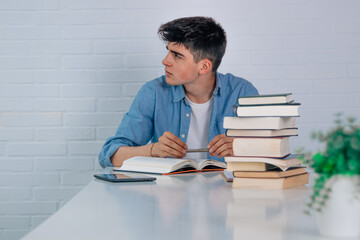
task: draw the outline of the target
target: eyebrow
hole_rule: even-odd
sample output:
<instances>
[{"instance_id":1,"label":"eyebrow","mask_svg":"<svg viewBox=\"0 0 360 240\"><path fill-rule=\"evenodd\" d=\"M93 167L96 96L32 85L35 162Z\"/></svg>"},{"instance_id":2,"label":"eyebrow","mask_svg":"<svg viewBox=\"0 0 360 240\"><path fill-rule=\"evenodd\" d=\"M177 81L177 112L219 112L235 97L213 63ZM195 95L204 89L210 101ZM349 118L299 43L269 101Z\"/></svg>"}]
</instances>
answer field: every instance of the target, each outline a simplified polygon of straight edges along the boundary
<instances>
[{"instance_id":1,"label":"eyebrow","mask_svg":"<svg viewBox=\"0 0 360 240\"><path fill-rule=\"evenodd\" d=\"M173 50L169 50L168 46L166 46L166 49L170 51L172 53L176 54L180 56L185 57L184 55L178 52Z\"/></svg>"}]
</instances>

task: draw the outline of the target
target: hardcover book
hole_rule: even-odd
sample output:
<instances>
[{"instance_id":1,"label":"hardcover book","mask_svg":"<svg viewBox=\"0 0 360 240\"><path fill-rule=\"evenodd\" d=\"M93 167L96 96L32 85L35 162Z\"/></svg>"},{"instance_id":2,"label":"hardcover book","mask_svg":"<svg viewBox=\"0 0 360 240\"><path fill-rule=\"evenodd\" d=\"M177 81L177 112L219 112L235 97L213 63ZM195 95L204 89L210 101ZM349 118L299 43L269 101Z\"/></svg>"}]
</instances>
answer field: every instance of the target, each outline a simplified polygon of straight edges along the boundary
<instances>
[{"instance_id":1,"label":"hardcover book","mask_svg":"<svg viewBox=\"0 0 360 240\"><path fill-rule=\"evenodd\" d=\"M238 104L241 105L247 105L266 104L280 104L289 103L293 101L292 98L292 93L284 93L282 94L269 94L240 97L238 99Z\"/></svg>"},{"instance_id":2,"label":"hardcover book","mask_svg":"<svg viewBox=\"0 0 360 240\"><path fill-rule=\"evenodd\" d=\"M268 171L261 172L253 171L234 171L233 173L234 177L254 178L280 178L298 175L301 174L306 173L306 168L303 166L300 166L296 167L292 167L286 170L287 171L283 171L280 169L275 169Z\"/></svg>"},{"instance_id":3,"label":"hardcover book","mask_svg":"<svg viewBox=\"0 0 360 240\"><path fill-rule=\"evenodd\" d=\"M262 105L254 105L238 106L234 106L234 110L237 116L240 117L259 117L270 116L299 117L299 113L298 111L300 104L300 103L290 103L286 104L282 104Z\"/></svg>"},{"instance_id":4,"label":"hardcover book","mask_svg":"<svg viewBox=\"0 0 360 240\"><path fill-rule=\"evenodd\" d=\"M266 129L276 129L295 128L296 126L296 117L224 117L223 127L226 129L257 129L261 130Z\"/></svg>"},{"instance_id":5,"label":"hardcover book","mask_svg":"<svg viewBox=\"0 0 360 240\"><path fill-rule=\"evenodd\" d=\"M304 173L302 174L288 177L280 178L234 178L232 187L235 188L242 188L263 189L285 189L289 188L303 185L308 184L309 180L309 173Z\"/></svg>"},{"instance_id":6,"label":"hardcover book","mask_svg":"<svg viewBox=\"0 0 360 240\"><path fill-rule=\"evenodd\" d=\"M224 157L224 159L227 164L227 170L230 171L267 171L273 169L278 168L284 171L291 167L302 165L302 161L298 159L299 155L295 154L291 154L283 158L256 157Z\"/></svg>"},{"instance_id":7,"label":"hardcover book","mask_svg":"<svg viewBox=\"0 0 360 240\"><path fill-rule=\"evenodd\" d=\"M252 129L254 130L248 129L227 129L226 131L226 135L230 137L274 137L293 136L297 136L298 134L298 129L296 128L290 128L286 129Z\"/></svg>"},{"instance_id":8,"label":"hardcover book","mask_svg":"<svg viewBox=\"0 0 360 240\"><path fill-rule=\"evenodd\" d=\"M235 137L232 143L233 155L236 156L243 156L264 157L268 157L281 158L287 156L290 152L289 137L276 137L272 138L260 137Z\"/></svg>"},{"instance_id":9,"label":"hardcover book","mask_svg":"<svg viewBox=\"0 0 360 240\"><path fill-rule=\"evenodd\" d=\"M146 157L138 156L125 160L122 166L113 168L114 171L139 172L146 173L150 173L166 175L174 174L191 172L214 171L223 171L226 167L226 163L214 160L202 159L198 159L194 160L190 159L163 158Z\"/></svg>"}]
</instances>

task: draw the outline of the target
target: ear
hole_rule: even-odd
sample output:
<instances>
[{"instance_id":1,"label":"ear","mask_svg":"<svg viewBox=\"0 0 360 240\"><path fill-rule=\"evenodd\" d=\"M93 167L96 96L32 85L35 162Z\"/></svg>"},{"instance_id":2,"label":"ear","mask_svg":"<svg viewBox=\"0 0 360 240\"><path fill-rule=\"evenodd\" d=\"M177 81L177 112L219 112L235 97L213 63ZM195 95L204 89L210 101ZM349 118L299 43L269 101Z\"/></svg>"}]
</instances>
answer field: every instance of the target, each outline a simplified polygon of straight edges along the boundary
<instances>
[{"instance_id":1,"label":"ear","mask_svg":"<svg viewBox=\"0 0 360 240\"><path fill-rule=\"evenodd\" d=\"M212 71L212 62L208 59L206 58L202 60L199 63L199 74L205 74Z\"/></svg>"}]
</instances>

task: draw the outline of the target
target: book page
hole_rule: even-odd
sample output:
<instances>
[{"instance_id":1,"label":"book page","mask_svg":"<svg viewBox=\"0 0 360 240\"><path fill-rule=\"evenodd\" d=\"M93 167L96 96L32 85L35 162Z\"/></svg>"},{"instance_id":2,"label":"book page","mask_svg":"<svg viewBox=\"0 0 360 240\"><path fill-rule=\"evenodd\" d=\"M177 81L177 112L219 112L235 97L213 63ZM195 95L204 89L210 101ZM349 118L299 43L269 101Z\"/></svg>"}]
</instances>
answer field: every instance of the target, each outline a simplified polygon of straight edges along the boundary
<instances>
[{"instance_id":1,"label":"book page","mask_svg":"<svg viewBox=\"0 0 360 240\"><path fill-rule=\"evenodd\" d=\"M165 158L159 158L149 157L137 156L124 161L122 167L118 168L114 168L114 170L137 171L149 172L158 173L168 173L176 170L186 166L197 168L194 165L194 161L192 160L187 159Z\"/></svg>"},{"instance_id":2,"label":"book page","mask_svg":"<svg viewBox=\"0 0 360 240\"><path fill-rule=\"evenodd\" d=\"M192 161L196 162L197 166L197 170L201 171L204 167L212 165L212 166L216 166L222 168L226 168L226 164L222 162L214 160L208 159L195 159Z\"/></svg>"}]
</instances>

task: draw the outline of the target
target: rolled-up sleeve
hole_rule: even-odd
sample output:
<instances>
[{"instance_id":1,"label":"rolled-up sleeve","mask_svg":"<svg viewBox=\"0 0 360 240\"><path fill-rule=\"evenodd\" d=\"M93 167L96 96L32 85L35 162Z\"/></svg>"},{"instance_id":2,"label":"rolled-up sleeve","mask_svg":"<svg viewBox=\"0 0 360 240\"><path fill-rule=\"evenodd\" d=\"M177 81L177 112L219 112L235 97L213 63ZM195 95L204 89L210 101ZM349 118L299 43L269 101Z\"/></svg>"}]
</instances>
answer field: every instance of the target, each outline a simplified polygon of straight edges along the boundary
<instances>
[{"instance_id":1,"label":"rolled-up sleeve","mask_svg":"<svg viewBox=\"0 0 360 240\"><path fill-rule=\"evenodd\" d=\"M156 95L155 86L150 84L151 83L146 83L139 91L132 104L128 113L125 114L119 127L116 132L115 136L108 138L105 143L101 151L98 156L100 165L104 168L108 166L113 167L110 159L112 155L116 152L119 147L124 146L141 146L147 144L151 139L153 135L154 127L154 121L153 123Z\"/></svg>"}]
</instances>

